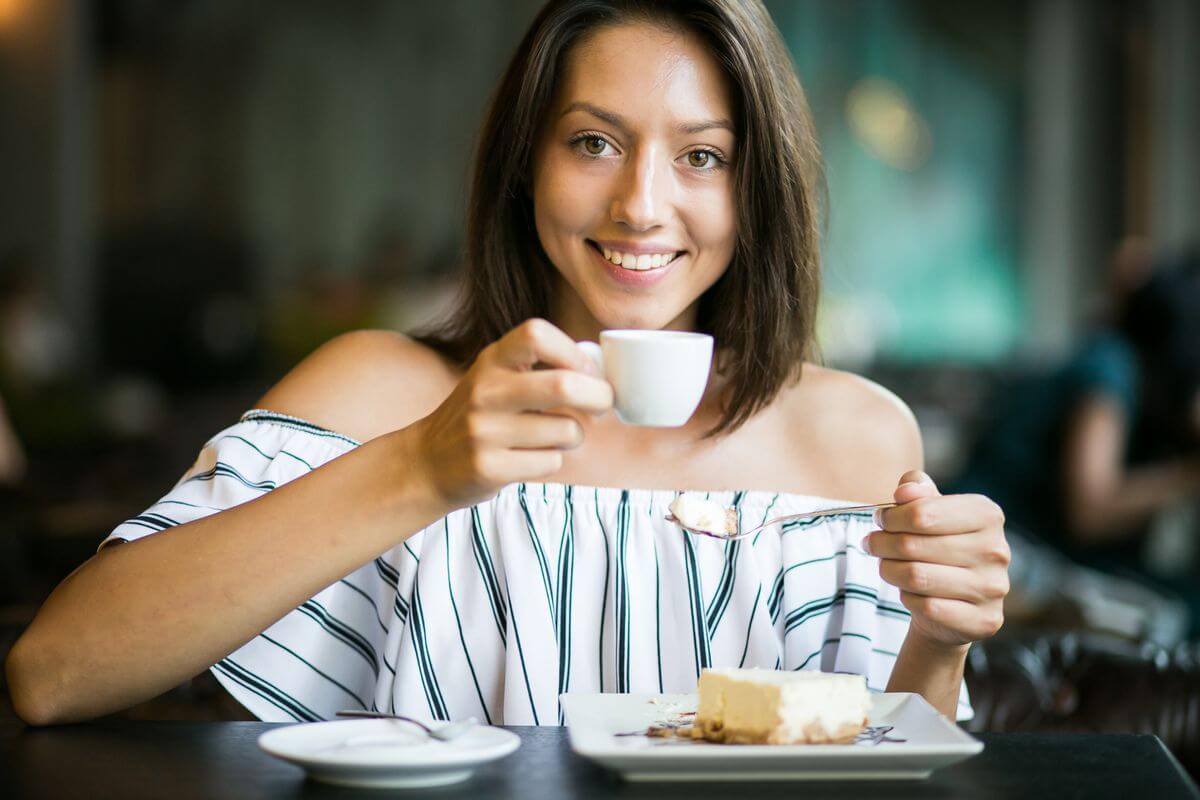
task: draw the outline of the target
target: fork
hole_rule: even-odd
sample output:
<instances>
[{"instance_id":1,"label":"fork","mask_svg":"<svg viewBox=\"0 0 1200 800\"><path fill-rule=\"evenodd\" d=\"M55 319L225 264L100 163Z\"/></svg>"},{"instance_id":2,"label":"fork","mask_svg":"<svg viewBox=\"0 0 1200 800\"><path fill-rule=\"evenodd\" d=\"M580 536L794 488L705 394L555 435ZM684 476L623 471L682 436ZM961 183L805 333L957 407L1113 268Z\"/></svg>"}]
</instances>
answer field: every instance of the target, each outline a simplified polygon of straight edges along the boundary
<instances>
[{"instance_id":1,"label":"fork","mask_svg":"<svg viewBox=\"0 0 1200 800\"><path fill-rule=\"evenodd\" d=\"M349 718L393 719L410 723L421 729L431 738L439 741L448 742L459 737L470 729L478 725L478 720L473 717L436 728L432 728L419 720L403 715L364 710L343 710L337 712L335 716Z\"/></svg>"},{"instance_id":2,"label":"fork","mask_svg":"<svg viewBox=\"0 0 1200 800\"><path fill-rule=\"evenodd\" d=\"M877 504L839 507L782 516L772 519L752 528L729 535L686 526L681 523L674 515L669 513L665 516L666 520L674 523L683 530L691 534L706 536L727 541L745 538L774 525L797 520L810 519L846 513L875 511L895 507L895 502Z\"/></svg>"}]
</instances>

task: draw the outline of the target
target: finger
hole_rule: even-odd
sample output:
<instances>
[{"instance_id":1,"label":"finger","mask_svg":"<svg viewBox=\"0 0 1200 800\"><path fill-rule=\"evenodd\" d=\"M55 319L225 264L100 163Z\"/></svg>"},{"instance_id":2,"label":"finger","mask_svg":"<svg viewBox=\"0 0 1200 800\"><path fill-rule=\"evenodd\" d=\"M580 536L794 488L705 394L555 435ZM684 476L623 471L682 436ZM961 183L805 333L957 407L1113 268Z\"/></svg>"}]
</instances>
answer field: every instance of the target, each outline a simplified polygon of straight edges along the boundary
<instances>
[{"instance_id":1,"label":"finger","mask_svg":"<svg viewBox=\"0 0 1200 800\"><path fill-rule=\"evenodd\" d=\"M900 598L903 605L914 615L945 628L956 632L968 641L976 641L987 638L995 634L1003 624L1003 603L990 603L985 606L976 605L965 601L939 597L929 597L901 591Z\"/></svg>"},{"instance_id":2,"label":"finger","mask_svg":"<svg viewBox=\"0 0 1200 800\"><path fill-rule=\"evenodd\" d=\"M972 567L982 564L1007 563L1007 553L1001 554L994 540L1000 538L987 531L941 536L913 533L873 531L862 539L863 549L871 555L884 559L903 561L918 561L962 567Z\"/></svg>"},{"instance_id":3,"label":"finger","mask_svg":"<svg viewBox=\"0 0 1200 800\"><path fill-rule=\"evenodd\" d=\"M530 369L536 365L543 364L562 369L575 370L591 374L595 373L595 365L567 334L545 320L536 318L528 320L512 330L494 344L492 352L498 364L515 369Z\"/></svg>"},{"instance_id":4,"label":"finger","mask_svg":"<svg viewBox=\"0 0 1200 800\"><path fill-rule=\"evenodd\" d=\"M562 468L563 462L563 455L562 451L555 449L526 450L514 449L508 451L503 454L509 474L513 476L512 481L530 480L552 476Z\"/></svg>"},{"instance_id":5,"label":"finger","mask_svg":"<svg viewBox=\"0 0 1200 800\"><path fill-rule=\"evenodd\" d=\"M1003 524L1003 515L996 503L981 495L925 496L877 513L877 521L883 530L894 532L906 532L928 534L957 534L977 531Z\"/></svg>"},{"instance_id":6,"label":"finger","mask_svg":"<svg viewBox=\"0 0 1200 800\"><path fill-rule=\"evenodd\" d=\"M490 448L545 449L572 449L583 443L585 433L582 425L571 415L540 412L507 413L491 411L474 413L469 422L470 437L478 445Z\"/></svg>"},{"instance_id":7,"label":"finger","mask_svg":"<svg viewBox=\"0 0 1200 800\"><path fill-rule=\"evenodd\" d=\"M974 603L988 602L1002 598L1008 590L1006 573L993 575L991 570L974 569L924 562L902 561L885 559L880 561L879 574L886 582L902 590L918 595L956 599Z\"/></svg>"},{"instance_id":8,"label":"finger","mask_svg":"<svg viewBox=\"0 0 1200 800\"><path fill-rule=\"evenodd\" d=\"M607 381L571 370L554 369L526 372L500 380L490 399L489 406L495 410L519 411L570 408L592 413L604 413L612 408L614 397L612 387Z\"/></svg>"},{"instance_id":9,"label":"finger","mask_svg":"<svg viewBox=\"0 0 1200 800\"><path fill-rule=\"evenodd\" d=\"M904 561L922 561L964 567L997 567L1007 570L1012 558L1011 551L1002 530L988 530L954 535L930 535L913 533L874 531L862 538L863 550L876 557Z\"/></svg>"},{"instance_id":10,"label":"finger","mask_svg":"<svg viewBox=\"0 0 1200 800\"><path fill-rule=\"evenodd\" d=\"M911 470L902 475L893 496L894 501L900 505L922 497L939 496L940 492L930 476L922 471L918 470Z\"/></svg>"},{"instance_id":11,"label":"finger","mask_svg":"<svg viewBox=\"0 0 1200 800\"><path fill-rule=\"evenodd\" d=\"M517 449L556 449L561 450L574 449L584 442L584 429L574 418L560 414L551 414L539 412L526 412L514 415L506 415L502 445Z\"/></svg>"}]
</instances>

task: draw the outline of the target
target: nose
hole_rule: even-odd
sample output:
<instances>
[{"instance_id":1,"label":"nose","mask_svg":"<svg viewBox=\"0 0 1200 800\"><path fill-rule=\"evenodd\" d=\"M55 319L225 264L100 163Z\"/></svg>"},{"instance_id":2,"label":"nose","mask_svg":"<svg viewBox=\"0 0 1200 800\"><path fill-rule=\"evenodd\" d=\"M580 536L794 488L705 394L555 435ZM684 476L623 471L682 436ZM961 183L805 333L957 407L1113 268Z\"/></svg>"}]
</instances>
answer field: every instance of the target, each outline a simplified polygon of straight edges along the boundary
<instances>
[{"instance_id":1,"label":"nose","mask_svg":"<svg viewBox=\"0 0 1200 800\"><path fill-rule=\"evenodd\" d=\"M612 219L638 231L650 230L663 224L669 197L669 171L660 168L654 147L646 147L635 151L635 155L624 167L611 207Z\"/></svg>"}]
</instances>

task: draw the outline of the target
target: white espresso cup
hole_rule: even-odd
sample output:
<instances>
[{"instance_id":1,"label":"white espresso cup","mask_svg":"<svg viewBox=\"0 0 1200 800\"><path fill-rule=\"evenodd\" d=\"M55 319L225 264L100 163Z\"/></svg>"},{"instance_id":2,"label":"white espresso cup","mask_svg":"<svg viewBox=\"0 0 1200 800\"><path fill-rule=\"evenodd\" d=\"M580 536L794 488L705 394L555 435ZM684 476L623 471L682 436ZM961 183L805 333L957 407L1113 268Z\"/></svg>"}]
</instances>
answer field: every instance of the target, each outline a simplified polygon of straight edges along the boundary
<instances>
[{"instance_id":1,"label":"white espresso cup","mask_svg":"<svg viewBox=\"0 0 1200 800\"><path fill-rule=\"evenodd\" d=\"M713 337L702 333L653 330L607 330L600 333L600 343L585 341L577 344L593 361L614 389L616 414L623 423L659 427L677 427L686 423L700 403L709 377L713 348Z\"/></svg>"}]
</instances>

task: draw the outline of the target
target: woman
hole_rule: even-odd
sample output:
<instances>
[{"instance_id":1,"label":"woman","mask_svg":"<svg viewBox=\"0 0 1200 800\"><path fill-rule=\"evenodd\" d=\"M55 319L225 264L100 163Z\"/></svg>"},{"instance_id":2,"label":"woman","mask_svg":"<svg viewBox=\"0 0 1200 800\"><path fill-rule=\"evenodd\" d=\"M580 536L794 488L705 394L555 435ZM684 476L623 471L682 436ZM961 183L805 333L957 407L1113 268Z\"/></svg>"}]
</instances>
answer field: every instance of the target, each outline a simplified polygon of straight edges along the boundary
<instances>
[{"instance_id":1,"label":"woman","mask_svg":"<svg viewBox=\"0 0 1200 800\"><path fill-rule=\"evenodd\" d=\"M161 503L117 529L100 552L56 589L7 661L16 710L32 724L79 720L131 705L208 668L257 716L274 720L326 718L340 708L365 706L441 718L473 716L507 725L558 723L561 691L689 691L705 665L860 671L875 690L919 691L946 715L970 715L961 679L966 648L1000 628L1008 556L999 508L981 496L943 497L921 471L921 442L912 416L896 398L864 380L806 363L817 293L816 148L803 96L777 31L759 2L560 1L542 10L503 77L482 133L470 210L468 283L463 308L444 332L418 341L379 331L342 336L318 350L261 399L257 410L211 440L192 469ZM574 343L607 328L695 329L714 333L720 354L701 407L682 429L624 427L611 413L612 392ZM738 543L694 541L662 519L678 486L739 506L742 519L895 496L878 532L869 516L843 516Z\"/></svg>"},{"instance_id":2,"label":"woman","mask_svg":"<svg viewBox=\"0 0 1200 800\"><path fill-rule=\"evenodd\" d=\"M1200 263L1193 255L1156 264L1135 239L1116 249L1110 268L1110 307L1070 359L1048 371L1026 375L997 391L991 417L956 485L965 490L986 492L1006 507L1014 540L1022 533L1034 545L1048 543L1075 562L1176 595L1190 609L1190 637L1200 636L1200 599L1194 565L1178 564L1174 576L1158 575L1142 554L1153 517L1200 498ZM1064 585L1061 573L1042 552L1025 555L1017 543L1016 597L1033 611Z\"/></svg>"}]
</instances>

